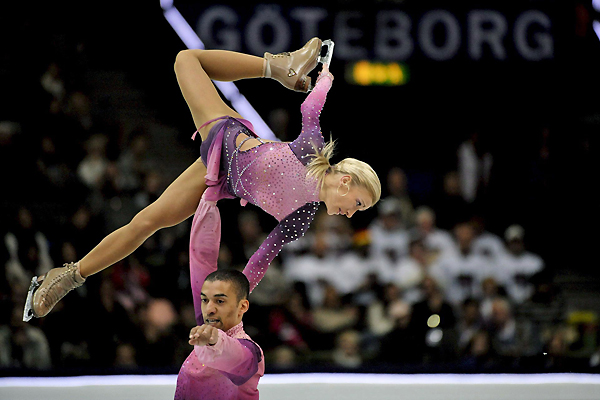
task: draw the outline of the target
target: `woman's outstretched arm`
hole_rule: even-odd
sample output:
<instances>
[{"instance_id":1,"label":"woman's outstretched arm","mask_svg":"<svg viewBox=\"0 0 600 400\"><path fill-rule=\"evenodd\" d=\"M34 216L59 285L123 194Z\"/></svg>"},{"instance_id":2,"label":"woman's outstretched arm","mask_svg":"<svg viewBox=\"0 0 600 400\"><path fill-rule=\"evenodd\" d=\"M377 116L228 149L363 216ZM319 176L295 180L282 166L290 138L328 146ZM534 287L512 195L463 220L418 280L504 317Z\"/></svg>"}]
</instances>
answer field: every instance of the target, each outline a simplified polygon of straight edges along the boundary
<instances>
[{"instance_id":1,"label":"woman's outstretched arm","mask_svg":"<svg viewBox=\"0 0 600 400\"><path fill-rule=\"evenodd\" d=\"M324 144L324 139L321 132L320 119L320 115L325 103L327 95L332 85L333 80L333 76L329 71L327 65L323 65L323 68L316 83L314 88L301 105L302 121L302 129L300 134L297 139L290 143L291 149L302 162L306 165L309 163L316 149L321 149ZM311 146L305 146L308 142Z\"/></svg>"}]
</instances>

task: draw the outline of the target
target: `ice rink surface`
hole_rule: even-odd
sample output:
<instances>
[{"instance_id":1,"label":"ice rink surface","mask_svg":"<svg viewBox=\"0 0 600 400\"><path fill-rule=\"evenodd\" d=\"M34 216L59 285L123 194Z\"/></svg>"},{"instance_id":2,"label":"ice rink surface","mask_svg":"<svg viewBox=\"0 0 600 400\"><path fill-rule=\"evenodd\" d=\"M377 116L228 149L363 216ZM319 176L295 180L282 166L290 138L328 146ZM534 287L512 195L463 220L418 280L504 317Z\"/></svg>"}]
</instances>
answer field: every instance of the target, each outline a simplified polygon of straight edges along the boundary
<instances>
[{"instance_id":1,"label":"ice rink surface","mask_svg":"<svg viewBox=\"0 0 600 400\"><path fill-rule=\"evenodd\" d=\"M496 375L458 375L446 374L424 375L340 374L285 374L264 376L259 384L260 400L317 400L321 399L368 400L511 400L600 400L600 375L586 374L545 374L523 375L500 374ZM7 400L104 400L108 399L155 400L172 399L175 389L176 375L159 375L149 376L125 375L121 376L91 376L52 378L0 378L0 400Z\"/></svg>"}]
</instances>

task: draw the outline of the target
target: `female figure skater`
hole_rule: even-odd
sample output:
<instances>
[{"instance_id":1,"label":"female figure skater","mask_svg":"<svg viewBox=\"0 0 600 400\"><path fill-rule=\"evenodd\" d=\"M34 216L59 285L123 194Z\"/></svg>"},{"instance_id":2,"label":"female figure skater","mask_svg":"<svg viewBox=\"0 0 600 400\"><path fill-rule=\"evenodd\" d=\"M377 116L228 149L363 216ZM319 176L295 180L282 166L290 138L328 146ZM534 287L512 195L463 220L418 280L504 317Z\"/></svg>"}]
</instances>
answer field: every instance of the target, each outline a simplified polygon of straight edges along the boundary
<instances>
[{"instance_id":1,"label":"female figure skater","mask_svg":"<svg viewBox=\"0 0 600 400\"><path fill-rule=\"evenodd\" d=\"M108 235L80 261L50 270L47 274L32 279L24 311L24 320L47 315L58 301L73 289L82 285L87 277L104 269L129 255L157 230L178 224L196 213L192 227L190 258L212 257L212 254L196 254L197 250L206 253L205 247L195 245L193 240L202 240L203 235L220 235L220 220L215 224L208 220L219 217L214 203L221 198L240 198L242 205L251 202L275 217L280 222L248 262L254 276L248 276L253 289L283 245L305 234L320 203L324 202L330 215L338 214L350 217L356 212L373 206L380 199L381 187L377 175L368 164L349 157L334 165L330 164L334 143L325 144L320 129L319 116L334 78L325 62L314 88L302 104L302 131L294 142L275 142L261 139L253 131L252 124L223 102L211 80L233 81L241 79L266 77L275 79L290 89L306 93L311 87L311 78L306 75L321 61L321 39L313 38L301 49L291 53L265 54L263 58L225 50L183 50L176 56L175 71L179 85L202 139L201 157L183 172L156 201L138 213L129 223Z\"/></svg>"}]
</instances>

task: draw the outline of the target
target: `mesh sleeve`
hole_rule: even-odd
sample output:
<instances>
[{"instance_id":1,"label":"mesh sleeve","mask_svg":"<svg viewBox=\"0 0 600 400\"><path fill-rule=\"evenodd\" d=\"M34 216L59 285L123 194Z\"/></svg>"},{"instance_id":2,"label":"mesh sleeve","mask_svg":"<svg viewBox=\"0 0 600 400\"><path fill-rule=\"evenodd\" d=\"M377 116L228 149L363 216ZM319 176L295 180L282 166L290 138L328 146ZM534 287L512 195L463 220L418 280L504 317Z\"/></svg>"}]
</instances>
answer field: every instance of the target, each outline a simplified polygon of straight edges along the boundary
<instances>
[{"instance_id":1,"label":"mesh sleeve","mask_svg":"<svg viewBox=\"0 0 600 400\"><path fill-rule=\"evenodd\" d=\"M304 235L308 229L315 215L319 205L317 201L306 204L290 214L280 221L263 242L259 248L251 257L243 271L250 283L250 292L256 287L266 272L270 264L280 251L285 244L293 241Z\"/></svg>"}]
</instances>

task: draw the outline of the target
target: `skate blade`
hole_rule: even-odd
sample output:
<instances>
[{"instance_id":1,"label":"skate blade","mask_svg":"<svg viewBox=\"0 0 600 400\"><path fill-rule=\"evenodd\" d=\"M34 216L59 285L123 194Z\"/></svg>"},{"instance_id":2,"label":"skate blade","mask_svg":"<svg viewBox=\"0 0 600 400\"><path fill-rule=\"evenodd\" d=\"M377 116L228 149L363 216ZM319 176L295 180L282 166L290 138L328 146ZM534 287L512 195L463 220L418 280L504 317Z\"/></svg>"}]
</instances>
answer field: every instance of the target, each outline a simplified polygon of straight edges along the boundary
<instances>
[{"instance_id":1,"label":"skate blade","mask_svg":"<svg viewBox=\"0 0 600 400\"><path fill-rule=\"evenodd\" d=\"M320 54L317 58L317 62L319 63L330 65L333 53L334 47L334 42L329 39L322 42L321 50L324 46L327 46L327 51L325 56L320 56ZM311 92L314 88L313 84L309 84L308 92Z\"/></svg>"},{"instance_id":2,"label":"skate blade","mask_svg":"<svg viewBox=\"0 0 600 400\"><path fill-rule=\"evenodd\" d=\"M37 280L37 276L32 278L32 280L28 292L24 308L23 319L24 322L28 322L34 316L32 308L33 306L33 294L40 284Z\"/></svg>"},{"instance_id":3,"label":"skate blade","mask_svg":"<svg viewBox=\"0 0 600 400\"><path fill-rule=\"evenodd\" d=\"M334 48L334 42L329 39L322 42L322 47L327 45L327 52L325 56L319 56L317 61L323 63L321 64L326 64L329 66L331 62L332 57Z\"/></svg>"}]
</instances>

